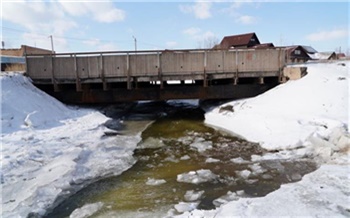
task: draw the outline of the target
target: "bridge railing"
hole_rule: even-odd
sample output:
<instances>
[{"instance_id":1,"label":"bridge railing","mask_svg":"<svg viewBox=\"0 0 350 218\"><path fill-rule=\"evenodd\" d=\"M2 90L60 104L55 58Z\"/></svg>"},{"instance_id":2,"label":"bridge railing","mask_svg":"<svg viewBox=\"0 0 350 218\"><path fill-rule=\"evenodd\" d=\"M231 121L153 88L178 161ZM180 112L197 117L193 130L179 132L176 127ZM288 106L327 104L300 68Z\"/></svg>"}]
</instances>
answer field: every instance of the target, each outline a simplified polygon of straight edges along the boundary
<instances>
[{"instance_id":1,"label":"bridge railing","mask_svg":"<svg viewBox=\"0 0 350 218\"><path fill-rule=\"evenodd\" d=\"M272 49L259 49L255 50L251 49L217 50L170 50L148 51L105 52L83 53L64 53L49 55L32 55L26 57L27 73L34 81L39 80L45 80L52 83L59 83L63 81L73 82L79 80L88 80L98 82L102 80L114 79L114 81L130 81L130 78L138 78L139 81L152 81L163 78L170 79L202 79L209 74L218 78L231 77L233 73L238 77L243 77L249 75L246 73L257 73L272 72L279 73L285 65L285 50L280 48Z\"/></svg>"}]
</instances>

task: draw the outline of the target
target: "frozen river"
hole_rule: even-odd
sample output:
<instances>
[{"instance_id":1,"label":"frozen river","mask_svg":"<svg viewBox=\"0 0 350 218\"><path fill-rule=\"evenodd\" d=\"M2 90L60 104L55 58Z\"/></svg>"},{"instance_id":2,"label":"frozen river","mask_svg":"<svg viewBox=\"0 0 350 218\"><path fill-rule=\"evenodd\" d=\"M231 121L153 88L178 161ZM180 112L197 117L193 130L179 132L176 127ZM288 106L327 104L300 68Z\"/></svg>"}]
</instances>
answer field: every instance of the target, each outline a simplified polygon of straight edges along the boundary
<instances>
[{"instance_id":1,"label":"frozen river","mask_svg":"<svg viewBox=\"0 0 350 218\"><path fill-rule=\"evenodd\" d=\"M40 217L49 213L53 217L108 217L112 216L147 217L172 217L180 213L179 217L280 216L338 216L349 217L349 162L348 101L349 61L342 63L308 63L308 75L297 81L291 81L254 98L228 102L208 110L204 113L195 106L198 102L177 102L145 103L134 105L115 105L103 108L107 117L95 110L66 106L35 88L25 76L17 73L1 74L2 93L2 144L1 151L2 217ZM207 126L203 123L238 134L253 143L249 143Z\"/></svg>"},{"instance_id":2,"label":"frozen river","mask_svg":"<svg viewBox=\"0 0 350 218\"><path fill-rule=\"evenodd\" d=\"M316 165L309 160L301 159L284 159L266 160L261 157L268 153L258 145L236 138L225 132L214 129L204 124L204 112L196 106L185 104L145 103L137 106L130 110L128 114L124 114L119 126L121 134L131 135L146 127L142 134L142 139L137 146L134 156L137 161L135 165L123 174L96 182L80 191L59 205L48 217L68 217L73 211L86 205L98 205L99 211L93 216L100 217L164 217L168 215L175 215L195 208L202 209L213 209L229 200L238 198L263 196L279 188L282 183L299 181L303 175L316 169ZM120 115L116 109L108 109L109 114ZM88 206L86 210L92 210Z\"/></svg>"}]
</instances>

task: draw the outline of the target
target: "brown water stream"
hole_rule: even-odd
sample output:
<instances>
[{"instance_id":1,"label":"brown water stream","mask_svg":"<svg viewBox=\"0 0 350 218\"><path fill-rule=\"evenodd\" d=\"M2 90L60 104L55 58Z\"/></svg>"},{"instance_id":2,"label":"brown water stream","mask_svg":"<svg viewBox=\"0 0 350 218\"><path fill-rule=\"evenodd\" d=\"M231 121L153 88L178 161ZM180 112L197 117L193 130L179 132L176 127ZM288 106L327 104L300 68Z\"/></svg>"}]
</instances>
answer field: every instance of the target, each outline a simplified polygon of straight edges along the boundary
<instances>
[{"instance_id":1,"label":"brown water stream","mask_svg":"<svg viewBox=\"0 0 350 218\"><path fill-rule=\"evenodd\" d=\"M203 112L197 108L181 106L172 112L159 118L142 133L142 141L138 144L138 148L135 152L135 157L138 161L133 167L119 176L101 180L85 188L58 206L48 217L68 217L75 209L91 203L102 202L103 206L93 217L165 217L170 209L172 214L179 214L173 207L180 202L196 202L198 209L214 209L220 202L214 200L224 196L229 192L237 192L237 197L252 197L263 196L279 188L281 184L300 180L303 175L316 169L316 165L308 160L289 160L271 159L256 161L251 160L252 155L263 155L267 152L257 144L250 143L204 125L203 120ZM202 183L191 183L179 181L178 174L190 175L203 169L215 176ZM124 133L131 134L137 125L146 125L145 119L136 119L124 122L125 129ZM198 194L199 198L189 199L189 193Z\"/></svg>"}]
</instances>

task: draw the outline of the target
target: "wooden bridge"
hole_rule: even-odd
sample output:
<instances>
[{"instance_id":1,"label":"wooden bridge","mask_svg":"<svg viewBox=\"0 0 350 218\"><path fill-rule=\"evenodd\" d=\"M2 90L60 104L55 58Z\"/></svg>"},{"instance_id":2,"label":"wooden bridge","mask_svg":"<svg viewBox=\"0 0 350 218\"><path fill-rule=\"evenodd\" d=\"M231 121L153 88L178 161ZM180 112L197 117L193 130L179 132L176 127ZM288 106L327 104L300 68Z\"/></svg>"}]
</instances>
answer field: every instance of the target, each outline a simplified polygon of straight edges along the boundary
<instances>
[{"instance_id":1,"label":"wooden bridge","mask_svg":"<svg viewBox=\"0 0 350 218\"><path fill-rule=\"evenodd\" d=\"M211 50L176 50L109 52L63 53L48 55L34 55L26 56L26 65L27 73L35 85L62 101L68 103L110 103L124 101L152 100L187 99L222 99L251 97L270 89L283 81L283 72L286 62L285 50L280 48L273 49Z\"/></svg>"}]
</instances>

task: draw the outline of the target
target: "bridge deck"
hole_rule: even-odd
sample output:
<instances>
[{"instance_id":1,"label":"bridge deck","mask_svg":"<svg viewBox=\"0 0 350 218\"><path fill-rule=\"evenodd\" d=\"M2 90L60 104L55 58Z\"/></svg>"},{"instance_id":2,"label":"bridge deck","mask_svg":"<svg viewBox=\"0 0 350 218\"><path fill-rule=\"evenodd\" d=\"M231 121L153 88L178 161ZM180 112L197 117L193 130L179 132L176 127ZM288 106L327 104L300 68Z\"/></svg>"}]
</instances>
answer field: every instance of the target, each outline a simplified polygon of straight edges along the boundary
<instances>
[{"instance_id":1,"label":"bridge deck","mask_svg":"<svg viewBox=\"0 0 350 218\"><path fill-rule=\"evenodd\" d=\"M283 69L285 65L285 52L282 48L255 50L251 49L235 50L193 50L157 51L82 53L64 53L52 55L34 55L26 57L27 73L36 85L60 99L69 102L83 103L146 100L186 99L193 98L208 99L217 98L248 97L277 84L281 80Z\"/></svg>"}]
</instances>

